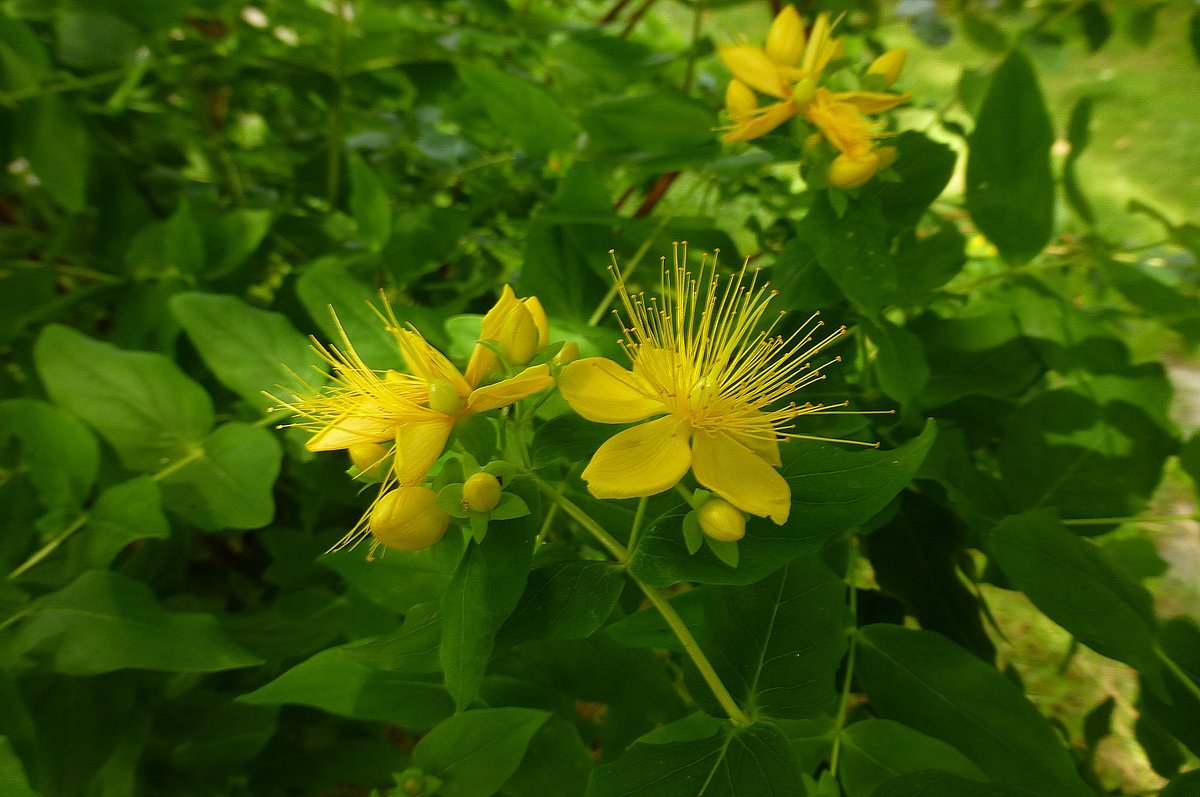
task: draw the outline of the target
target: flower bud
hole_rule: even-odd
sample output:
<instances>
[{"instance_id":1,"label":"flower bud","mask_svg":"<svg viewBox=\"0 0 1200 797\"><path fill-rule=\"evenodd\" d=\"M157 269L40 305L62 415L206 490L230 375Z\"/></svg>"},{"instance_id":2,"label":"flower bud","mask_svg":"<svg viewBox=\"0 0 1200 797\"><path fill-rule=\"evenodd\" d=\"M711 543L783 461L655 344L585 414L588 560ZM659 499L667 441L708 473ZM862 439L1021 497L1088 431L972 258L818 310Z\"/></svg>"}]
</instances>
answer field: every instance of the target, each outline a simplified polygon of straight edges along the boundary
<instances>
[{"instance_id":1,"label":"flower bud","mask_svg":"<svg viewBox=\"0 0 1200 797\"><path fill-rule=\"evenodd\" d=\"M490 473L481 471L469 477L463 485L463 504L467 510L477 512L490 512L499 504L502 496L502 487L496 476Z\"/></svg>"},{"instance_id":2,"label":"flower bud","mask_svg":"<svg viewBox=\"0 0 1200 797\"><path fill-rule=\"evenodd\" d=\"M764 48L766 53L774 62L788 66L795 66L800 60L805 48L805 37L803 21L795 7L789 4L778 13L769 29Z\"/></svg>"},{"instance_id":3,"label":"flower bud","mask_svg":"<svg viewBox=\"0 0 1200 797\"><path fill-rule=\"evenodd\" d=\"M717 497L711 497L697 511L697 517L701 530L708 536L718 541L725 542L736 542L745 536L746 519L743 512L725 500Z\"/></svg>"},{"instance_id":4,"label":"flower bud","mask_svg":"<svg viewBox=\"0 0 1200 797\"><path fill-rule=\"evenodd\" d=\"M883 78L884 88L889 88L898 78L904 66L906 59L906 48L897 48L886 52L877 58L867 70L867 74L879 75Z\"/></svg>"},{"instance_id":5,"label":"flower bud","mask_svg":"<svg viewBox=\"0 0 1200 797\"><path fill-rule=\"evenodd\" d=\"M792 91L792 99L801 110L811 103L815 94L817 86L816 79L812 76L806 76L794 84Z\"/></svg>"},{"instance_id":6,"label":"flower bud","mask_svg":"<svg viewBox=\"0 0 1200 797\"><path fill-rule=\"evenodd\" d=\"M446 513L435 505L436 494L431 489L417 486L406 486L394 489L380 497L372 508L369 521L371 533L384 545L395 550L416 551L424 549L436 543L446 532L450 518Z\"/></svg>"},{"instance_id":7,"label":"flower bud","mask_svg":"<svg viewBox=\"0 0 1200 797\"><path fill-rule=\"evenodd\" d=\"M387 470L386 461L390 454L390 450L377 443L371 442L360 442L349 445L348 452L352 463L359 472L359 477L369 481L381 481Z\"/></svg>"},{"instance_id":8,"label":"flower bud","mask_svg":"<svg viewBox=\"0 0 1200 797\"><path fill-rule=\"evenodd\" d=\"M450 415L454 415L460 412L465 406L465 400L450 383L443 380L431 380L429 384L429 408Z\"/></svg>"},{"instance_id":9,"label":"flower bud","mask_svg":"<svg viewBox=\"0 0 1200 797\"><path fill-rule=\"evenodd\" d=\"M534 296L519 301L510 286L505 285L497 302L484 317L480 339L494 341L502 357L512 366L525 366L549 340L548 320L544 309ZM495 363L489 363L488 371L495 367Z\"/></svg>"},{"instance_id":10,"label":"flower bud","mask_svg":"<svg viewBox=\"0 0 1200 797\"><path fill-rule=\"evenodd\" d=\"M575 341L570 341L565 344L553 358L552 363L555 367L562 367L578 359L580 354L578 345Z\"/></svg>"},{"instance_id":11,"label":"flower bud","mask_svg":"<svg viewBox=\"0 0 1200 797\"><path fill-rule=\"evenodd\" d=\"M869 152L858 158L853 158L845 154L838 155L830 164L827 176L828 182L832 185L839 188L848 189L860 187L870 180L881 168L879 156L874 152Z\"/></svg>"}]
</instances>

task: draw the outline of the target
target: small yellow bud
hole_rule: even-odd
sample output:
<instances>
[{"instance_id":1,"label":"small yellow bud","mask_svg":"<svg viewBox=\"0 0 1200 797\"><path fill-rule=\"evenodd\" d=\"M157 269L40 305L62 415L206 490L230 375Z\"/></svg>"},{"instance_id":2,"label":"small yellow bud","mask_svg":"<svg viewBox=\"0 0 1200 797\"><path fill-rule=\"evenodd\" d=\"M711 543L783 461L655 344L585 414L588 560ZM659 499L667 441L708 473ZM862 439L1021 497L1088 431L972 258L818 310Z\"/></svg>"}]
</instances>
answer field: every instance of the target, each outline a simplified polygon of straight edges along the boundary
<instances>
[{"instance_id":1,"label":"small yellow bud","mask_svg":"<svg viewBox=\"0 0 1200 797\"><path fill-rule=\"evenodd\" d=\"M817 86L816 79L812 76L806 76L794 84L792 92L793 100L798 107L802 110L811 103L815 94Z\"/></svg>"},{"instance_id":2,"label":"small yellow bud","mask_svg":"<svg viewBox=\"0 0 1200 797\"><path fill-rule=\"evenodd\" d=\"M578 359L580 354L578 345L573 341L566 342L558 353L553 357L552 364L557 367L562 367Z\"/></svg>"},{"instance_id":3,"label":"small yellow bud","mask_svg":"<svg viewBox=\"0 0 1200 797\"><path fill-rule=\"evenodd\" d=\"M450 518L447 514L435 505L436 494L431 489L417 486L406 486L394 489L380 497L372 508L369 521L371 533L384 545L395 550L416 551L427 548L440 540L447 530Z\"/></svg>"},{"instance_id":4,"label":"small yellow bud","mask_svg":"<svg viewBox=\"0 0 1200 797\"><path fill-rule=\"evenodd\" d=\"M359 472L360 478L372 481L381 481L387 470L386 461L390 454L390 450L377 443L371 442L358 442L350 445L348 451L352 463Z\"/></svg>"},{"instance_id":5,"label":"small yellow bud","mask_svg":"<svg viewBox=\"0 0 1200 797\"><path fill-rule=\"evenodd\" d=\"M744 513L724 499L712 497L701 506L697 513L700 528L707 536L722 542L736 542L745 536L746 519Z\"/></svg>"},{"instance_id":6,"label":"small yellow bud","mask_svg":"<svg viewBox=\"0 0 1200 797\"><path fill-rule=\"evenodd\" d=\"M406 779L401 787L404 795L408 797L421 797L424 792L424 779L415 776Z\"/></svg>"},{"instance_id":7,"label":"small yellow bud","mask_svg":"<svg viewBox=\"0 0 1200 797\"><path fill-rule=\"evenodd\" d=\"M889 88L898 78L905 64L906 58L906 48L897 48L886 52L877 58L867 70L867 74L879 75L884 79L884 88Z\"/></svg>"},{"instance_id":8,"label":"small yellow bud","mask_svg":"<svg viewBox=\"0 0 1200 797\"><path fill-rule=\"evenodd\" d=\"M879 156L874 152L868 152L863 157L853 158L845 154L841 154L832 161L829 167L827 178L830 184L839 188L848 189L860 187L870 180L881 169Z\"/></svg>"},{"instance_id":9,"label":"small yellow bud","mask_svg":"<svg viewBox=\"0 0 1200 797\"><path fill-rule=\"evenodd\" d=\"M442 380L434 380L429 383L429 408L452 416L458 413L465 407L465 400L450 383Z\"/></svg>"},{"instance_id":10,"label":"small yellow bud","mask_svg":"<svg viewBox=\"0 0 1200 797\"><path fill-rule=\"evenodd\" d=\"M523 366L529 363L537 352L548 343L549 335L548 320L544 309L535 297L518 299L510 286L505 285L497 302L484 317L480 339L494 341L504 359L512 366ZM491 371L497 366L492 361L486 370Z\"/></svg>"},{"instance_id":11,"label":"small yellow bud","mask_svg":"<svg viewBox=\"0 0 1200 797\"><path fill-rule=\"evenodd\" d=\"M463 503L465 508L470 511L481 512L489 512L497 507L502 497L502 487L497 477L490 473L480 472L469 477L463 485Z\"/></svg>"}]
</instances>

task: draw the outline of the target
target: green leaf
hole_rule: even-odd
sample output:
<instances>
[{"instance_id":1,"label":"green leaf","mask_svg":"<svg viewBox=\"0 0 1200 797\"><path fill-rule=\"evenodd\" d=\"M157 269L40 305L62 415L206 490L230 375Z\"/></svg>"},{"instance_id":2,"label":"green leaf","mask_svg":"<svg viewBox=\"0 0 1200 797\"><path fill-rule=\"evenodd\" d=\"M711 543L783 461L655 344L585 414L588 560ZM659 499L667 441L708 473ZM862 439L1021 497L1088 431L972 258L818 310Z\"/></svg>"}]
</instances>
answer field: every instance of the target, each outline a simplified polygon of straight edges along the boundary
<instances>
[{"instance_id":1,"label":"green leaf","mask_svg":"<svg viewBox=\"0 0 1200 797\"><path fill-rule=\"evenodd\" d=\"M45 46L29 26L11 17L17 16L11 13L0 20L0 88L10 92L29 91L38 86L50 72L50 58Z\"/></svg>"},{"instance_id":2,"label":"green leaf","mask_svg":"<svg viewBox=\"0 0 1200 797\"><path fill-rule=\"evenodd\" d=\"M358 227L359 238L371 252L380 252L390 239L392 231L392 211L389 197L386 189L379 178L358 153L352 152L348 154L351 191L350 196L350 208Z\"/></svg>"},{"instance_id":3,"label":"green leaf","mask_svg":"<svg viewBox=\"0 0 1200 797\"><path fill-rule=\"evenodd\" d=\"M171 216L162 221L151 222L143 227L132 240L125 254L126 268L137 279L157 279L187 277L200 274L204 271L207 261L204 237L188 202L185 198L180 200Z\"/></svg>"},{"instance_id":4,"label":"green leaf","mask_svg":"<svg viewBox=\"0 0 1200 797\"><path fill-rule=\"evenodd\" d=\"M361 358L371 367L380 370L391 369L404 369L405 365L395 341L370 306L382 304L378 293L353 276L344 263L332 257L317 259L300 276L296 284L297 295L312 319L322 330L325 340L341 345L341 334L333 320L332 309Z\"/></svg>"},{"instance_id":5,"label":"green leaf","mask_svg":"<svg viewBox=\"0 0 1200 797\"><path fill-rule=\"evenodd\" d=\"M494 647L495 636L517 604L524 590L532 558L532 547L540 517L540 503L537 491L528 480L518 480L505 488L525 500L534 513L521 518L492 523L483 543L470 545L441 600L443 623L441 658L447 688L460 708L466 707L476 696Z\"/></svg>"},{"instance_id":6,"label":"green leaf","mask_svg":"<svg viewBox=\"0 0 1200 797\"><path fill-rule=\"evenodd\" d=\"M445 781L437 793L446 797L490 797L516 772L532 738L551 716L549 712L525 708L510 707L474 710L457 714L436 726L418 742L412 753L414 766Z\"/></svg>"},{"instance_id":7,"label":"green leaf","mask_svg":"<svg viewBox=\"0 0 1200 797\"><path fill-rule=\"evenodd\" d=\"M416 552L388 551L387 555L369 561L363 551L341 551L321 556L317 562L341 575L352 586L376 604L398 613L406 613L419 604L440 599L454 574L464 551L460 536L447 534L440 542L429 548Z\"/></svg>"},{"instance_id":8,"label":"green leaf","mask_svg":"<svg viewBox=\"0 0 1200 797\"><path fill-rule=\"evenodd\" d=\"M915 233L905 234L897 240L895 262L899 285L894 302L902 306L924 305L935 291L959 273L966 262L965 251L966 242L962 235L952 223L947 222L940 225L936 232L918 237Z\"/></svg>"},{"instance_id":9,"label":"green leaf","mask_svg":"<svg viewBox=\"0 0 1200 797\"><path fill-rule=\"evenodd\" d=\"M60 95L47 93L29 102L17 117L21 148L31 170L48 193L59 205L74 213L81 213L86 208L86 193L91 147L91 140L84 125L75 108Z\"/></svg>"},{"instance_id":10,"label":"green leaf","mask_svg":"<svg viewBox=\"0 0 1200 797\"><path fill-rule=\"evenodd\" d=\"M590 751L585 745L574 723L558 715L551 715L530 740L526 753L516 773L504 784L501 793L513 797L532 795L539 797L577 797L586 790L588 778L593 767Z\"/></svg>"},{"instance_id":11,"label":"green leaf","mask_svg":"<svg viewBox=\"0 0 1200 797\"><path fill-rule=\"evenodd\" d=\"M881 319L877 322L865 321L864 325L870 339L877 349L874 365L881 390L907 407L913 404L924 388L929 378L929 367L925 360L920 339L904 328L895 325L885 319Z\"/></svg>"},{"instance_id":12,"label":"green leaf","mask_svg":"<svg viewBox=\"0 0 1200 797\"><path fill-rule=\"evenodd\" d=\"M212 401L202 387L185 375L168 357L154 353L123 351L110 344L96 341L73 329L52 324L43 330L34 347L34 358L40 376L52 400L89 423L115 450L125 466L135 471L154 472L178 462L203 442L213 423Z\"/></svg>"},{"instance_id":13,"label":"green leaf","mask_svg":"<svg viewBox=\"0 0 1200 797\"><path fill-rule=\"evenodd\" d=\"M928 770L940 770L972 780L986 782L988 778L953 746L894 721L879 719L869 719L850 725L841 735L842 756L839 777L848 797L872 797L878 786L901 775Z\"/></svg>"},{"instance_id":14,"label":"green leaf","mask_svg":"<svg viewBox=\"0 0 1200 797\"><path fill-rule=\"evenodd\" d=\"M888 592L899 597L923 628L941 633L986 661L994 659L995 648L983 626L980 601L965 585L955 562L964 554L966 535L957 516L920 493L906 492L902 497L899 511L885 524L864 539L879 585Z\"/></svg>"},{"instance_id":15,"label":"green leaf","mask_svg":"<svg viewBox=\"0 0 1200 797\"><path fill-rule=\"evenodd\" d=\"M118 68L130 60L141 43L139 33L136 28L120 18L110 14L61 10L55 24L60 60L68 66L87 72Z\"/></svg>"},{"instance_id":16,"label":"green leaf","mask_svg":"<svg viewBox=\"0 0 1200 797\"><path fill-rule=\"evenodd\" d=\"M33 615L20 627L12 644L15 654L31 656L53 671L67 675L92 675L130 668L186 673L212 672L256 665L262 661L231 642L212 615L195 612L169 612L161 606L146 585L111 571L88 571L64 588L32 602Z\"/></svg>"},{"instance_id":17,"label":"green leaf","mask_svg":"<svg viewBox=\"0 0 1200 797\"><path fill-rule=\"evenodd\" d=\"M72 415L47 402L31 399L8 399L0 402L0 450L6 449L13 439L20 444L19 466L26 471L43 507L76 510L82 507L96 479L99 468L99 446L92 432Z\"/></svg>"},{"instance_id":18,"label":"green leaf","mask_svg":"<svg viewBox=\"0 0 1200 797\"><path fill-rule=\"evenodd\" d=\"M234 296L202 293L184 293L173 296L170 303L172 311L204 361L220 382L257 408L264 410L275 403L262 392L271 391L286 397L288 390L305 391L304 381L319 386L328 367L313 350L309 342L284 315L255 308Z\"/></svg>"},{"instance_id":19,"label":"green leaf","mask_svg":"<svg viewBox=\"0 0 1200 797\"><path fill-rule=\"evenodd\" d=\"M274 706L262 707L232 701L228 695L201 688L188 693L168 706L172 720L154 742L170 746L170 761L174 766L198 775L244 766L260 752L277 730L279 710Z\"/></svg>"},{"instance_id":20,"label":"green leaf","mask_svg":"<svg viewBox=\"0 0 1200 797\"><path fill-rule=\"evenodd\" d=\"M815 717L832 709L837 699L835 675L846 648L848 621L845 605L845 584L816 553L807 553L758 583L743 587L720 587L707 589L705 606L706 632L702 644L719 675L737 701L753 716L789 719Z\"/></svg>"},{"instance_id":21,"label":"green leaf","mask_svg":"<svg viewBox=\"0 0 1200 797\"><path fill-rule=\"evenodd\" d=\"M1079 99L1072 109L1068 127L1068 141L1072 147L1062 166L1062 178L1064 194L1072 209L1089 225L1095 224L1095 215L1090 203L1078 183L1075 164L1090 140L1090 127L1093 101L1091 96L1084 96ZM1090 2L1083 8L1098 7L1098 3Z\"/></svg>"},{"instance_id":22,"label":"green leaf","mask_svg":"<svg viewBox=\"0 0 1200 797\"><path fill-rule=\"evenodd\" d=\"M872 797L1035 797L1046 792L1028 791L1008 785L989 783L982 783L943 771L925 771L906 774L884 783L872 793Z\"/></svg>"},{"instance_id":23,"label":"green leaf","mask_svg":"<svg viewBox=\"0 0 1200 797\"><path fill-rule=\"evenodd\" d=\"M1079 779L1070 755L1055 730L1012 682L981 660L936 633L880 624L860 629L857 676L877 713L955 746L995 782L1027 788L1037 794L1051 793L1065 797L1093 797L1092 791Z\"/></svg>"},{"instance_id":24,"label":"green leaf","mask_svg":"<svg viewBox=\"0 0 1200 797\"><path fill-rule=\"evenodd\" d=\"M581 123L587 132L589 147L604 153L625 152L623 160L636 162L671 155L678 157L715 155L718 146L711 132L716 122L710 107L681 93L660 90L652 93L605 98L587 108L581 116ZM670 125L662 124L664 119L672 120Z\"/></svg>"},{"instance_id":25,"label":"green leaf","mask_svg":"<svg viewBox=\"0 0 1200 797\"><path fill-rule=\"evenodd\" d=\"M614 762L598 766L593 772L586 797L734 797L794 797L805 793L786 739L777 726L760 722L745 728L727 728L719 735L696 740L661 744L638 743Z\"/></svg>"},{"instance_id":26,"label":"green leaf","mask_svg":"<svg viewBox=\"0 0 1200 797\"><path fill-rule=\"evenodd\" d=\"M1020 50L1013 50L994 73L974 130L968 140L969 152L966 175L966 201L971 217L1006 260L1015 265L1030 261L1049 241L1054 229L1055 186L1050 166L1050 148L1054 138L1053 127L1042 96L1033 65Z\"/></svg>"},{"instance_id":27,"label":"green leaf","mask_svg":"<svg viewBox=\"0 0 1200 797\"><path fill-rule=\"evenodd\" d=\"M457 71L468 88L483 105L491 120L512 137L523 150L535 157L543 157L554 151L570 149L575 136L575 126L551 96L540 88L518 77L496 70L476 65L460 64Z\"/></svg>"},{"instance_id":28,"label":"green leaf","mask_svg":"<svg viewBox=\"0 0 1200 797\"><path fill-rule=\"evenodd\" d=\"M8 738L0 735L0 792L8 797L38 797L37 793L31 787L21 762L14 751Z\"/></svg>"},{"instance_id":29,"label":"green leaf","mask_svg":"<svg viewBox=\"0 0 1200 797\"><path fill-rule=\"evenodd\" d=\"M84 564L90 568L106 568L118 554L133 542L145 539L166 539L170 533L170 525L162 512L159 485L148 476L140 476L110 487L102 492L88 513L87 523L81 533L85 553Z\"/></svg>"},{"instance_id":30,"label":"green leaf","mask_svg":"<svg viewBox=\"0 0 1200 797\"><path fill-rule=\"evenodd\" d=\"M908 328L922 341L931 373L922 401L926 408L939 407L966 396L979 395L1006 399L1025 390L1045 370L1042 361L1028 339L1023 337L1011 313L995 311L944 320L928 313L910 323Z\"/></svg>"},{"instance_id":31,"label":"green leaf","mask_svg":"<svg viewBox=\"0 0 1200 797\"><path fill-rule=\"evenodd\" d=\"M1158 642L1162 658L1171 664L1164 668L1166 691L1161 697L1152 689L1142 688L1140 699L1142 712L1158 726L1171 734L1195 755L1200 755L1200 727L1195 720L1200 714L1200 652L1200 626L1190 619L1179 617L1162 622L1159 629Z\"/></svg>"},{"instance_id":32,"label":"green leaf","mask_svg":"<svg viewBox=\"0 0 1200 797\"><path fill-rule=\"evenodd\" d=\"M165 477L161 483L167 507L205 530L261 528L272 521L275 509L273 489L281 467L282 450L274 435L255 425L232 422L218 427L194 452L194 458Z\"/></svg>"},{"instance_id":33,"label":"green leaf","mask_svg":"<svg viewBox=\"0 0 1200 797\"><path fill-rule=\"evenodd\" d=\"M261 244L272 225L274 218L271 211L263 209L240 208L227 212L201 225L205 248L210 264L207 273L208 277L220 277L231 273L243 265Z\"/></svg>"},{"instance_id":34,"label":"green leaf","mask_svg":"<svg viewBox=\"0 0 1200 797\"><path fill-rule=\"evenodd\" d=\"M374 669L347 655L344 648L333 648L321 652L293 667L262 687L238 698L239 702L255 705L292 704L310 706L336 715L357 719L390 722L410 730L425 730L436 725L454 712L453 702L440 683L414 676Z\"/></svg>"},{"instance_id":35,"label":"green leaf","mask_svg":"<svg viewBox=\"0 0 1200 797\"><path fill-rule=\"evenodd\" d=\"M963 32L972 40L981 47L994 53L1004 53L1009 47L1008 35L998 26L989 20L968 11L961 18Z\"/></svg>"},{"instance_id":36,"label":"green leaf","mask_svg":"<svg viewBox=\"0 0 1200 797\"><path fill-rule=\"evenodd\" d=\"M746 537L739 541L740 561L737 570L731 569L704 550L689 557L681 528L684 513L670 513L647 528L632 556L630 569L639 579L653 586L668 586L685 580L713 584L749 584L757 581L803 553L819 549L832 538L868 520L885 507L909 484L933 443L937 429L931 420L920 435L896 449L885 451L799 440L783 448L784 462L782 472L792 489L792 508L789 520L783 527L758 518L750 518Z\"/></svg>"},{"instance_id":37,"label":"green leaf","mask_svg":"<svg viewBox=\"0 0 1200 797\"><path fill-rule=\"evenodd\" d=\"M874 202L853 202L839 218L829 201L827 192L819 192L812 207L797 227L798 235L811 247L820 266L847 298L869 317L874 318L880 309L890 301L897 288L896 272L890 255L886 221L878 204Z\"/></svg>"},{"instance_id":38,"label":"green leaf","mask_svg":"<svg viewBox=\"0 0 1200 797\"><path fill-rule=\"evenodd\" d=\"M915 131L904 131L888 142L898 149L896 161L891 168L899 174L900 182L871 181L876 197L884 214L894 229L910 229L916 226L932 202L941 195L953 174L957 158L955 151L944 143L936 142Z\"/></svg>"},{"instance_id":39,"label":"green leaf","mask_svg":"<svg viewBox=\"0 0 1200 797\"><path fill-rule=\"evenodd\" d=\"M1112 34L1113 26L1108 14L1100 3L1092 0L1079 8L1078 15L1089 52L1095 53L1106 43Z\"/></svg>"},{"instance_id":40,"label":"green leaf","mask_svg":"<svg viewBox=\"0 0 1200 797\"><path fill-rule=\"evenodd\" d=\"M436 603L431 601L413 606L407 613L402 627L397 631L372 640L351 644L342 649L346 657L362 663L374 669L409 674L425 674L441 672L439 645L442 633L441 615Z\"/></svg>"},{"instance_id":41,"label":"green leaf","mask_svg":"<svg viewBox=\"0 0 1200 797\"><path fill-rule=\"evenodd\" d=\"M540 426L535 433L531 447L533 466L538 469L544 468L560 460L572 463L589 459L604 441L613 435L612 425L590 422L571 411L551 419Z\"/></svg>"},{"instance_id":42,"label":"green leaf","mask_svg":"<svg viewBox=\"0 0 1200 797\"><path fill-rule=\"evenodd\" d=\"M1200 771L1191 771L1173 779L1161 793L1158 797L1192 797L1200 792Z\"/></svg>"},{"instance_id":43,"label":"green leaf","mask_svg":"<svg viewBox=\"0 0 1200 797\"><path fill-rule=\"evenodd\" d=\"M591 560L549 561L532 569L520 600L501 632L506 643L541 637L586 638L600 629L611 614L626 582L622 569L613 563Z\"/></svg>"},{"instance_id":44,"label":"green leaf","mask_svg":"<svg viewBox=\"0 0 1200 797\"><path fill-rule=\"evenodd\" d=\"M1091 544L1078 537L1060 522L1054 509L1042 509L1007 518L994 529L990 541L990 550L999 566L1018 588L1025 592L1037 607L1081 642L1102 654L1133 666L1152 683L1161 684L1155 653L1155 622L1152 595Z\"/></svg>"}]
</instances>

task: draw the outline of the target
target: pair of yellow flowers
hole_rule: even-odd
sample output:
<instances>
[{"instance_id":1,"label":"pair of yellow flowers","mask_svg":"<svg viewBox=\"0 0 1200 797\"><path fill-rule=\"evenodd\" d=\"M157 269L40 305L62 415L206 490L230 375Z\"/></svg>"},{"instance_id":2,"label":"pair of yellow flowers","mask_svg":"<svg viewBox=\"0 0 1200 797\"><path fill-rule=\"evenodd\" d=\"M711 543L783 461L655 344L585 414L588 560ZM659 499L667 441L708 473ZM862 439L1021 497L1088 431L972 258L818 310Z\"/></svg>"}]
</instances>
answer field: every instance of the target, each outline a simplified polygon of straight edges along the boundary
<instances>
[{"instance_id":1,"label":"pair of yellow flowers","mask_svg":"<svg viewBox=\"0 0 1200 797\"><path fill-rule=\"evenodd\" d=\"M806 37L802 18L793 6L788 5L775 18L763 47L745 44L720 47L719 57L734 76L726 91L726 109L732 123L724 137L724 141L747 141L763 135L799 114L815 127L839 153L829 164L828 181L838 188L860 187L895 160L896 148L876 145L882 134L866 115L882 113L908 100L910 95L878 91L832 92L819 84L823 71L843 54L843 39L833 36L828 14L820 13ZM873 62L867 71L882 88L890 88L904 66L905 50L888 51ZM760 107L755 91L777 100Z\"/></svg>"},{"instance_id":2,"label":"pair of yellow flowers","mask_svg":"<svg viewBox=\"0 0 1200 797\"><path fill-rule=\"evenodd\" d=\"M673 488L690 470L700 484L744 512L784 523L790 511L790 487L776 469L780 465L779 442L800 435L790 432L794 418L835 409L824 405L781 403L795 391L822 378L822 366L813 367L808 360L843 331L817 338L822 322L815 316L786 336L774 332L782 316L765 319L773 292L744 270L720 279L715 257L706 257L695 276L686 267L686 244L677 248L673 267L663 261L661 301L630 293L615 263L612 269L628 323L622 340L631 368L602 357L575 359L554 373L548 363L529 364L549 342L549 324L537 298L518 299L508 286L483 320L480 339L462 373L413 328L404 328L389 310L382 316L408 367L407 373L371 370L342 331L344 350L318 345L317 350L333 368L332 383L282 402L300 417L296 425L313 433L306 446L312 451L349 450L360 472L375 471L383 486L372 508L341 545L351 544L370 531L385 544L412 549L433 543L444 533L449 519L434 506L434 493L423 485L458 423L469 416L507 406L556 385L572 410L595 423L636 424L615 434L599 448L581 475L592 494L600 499L650 496Z\"/></svg>"}]
</instances>

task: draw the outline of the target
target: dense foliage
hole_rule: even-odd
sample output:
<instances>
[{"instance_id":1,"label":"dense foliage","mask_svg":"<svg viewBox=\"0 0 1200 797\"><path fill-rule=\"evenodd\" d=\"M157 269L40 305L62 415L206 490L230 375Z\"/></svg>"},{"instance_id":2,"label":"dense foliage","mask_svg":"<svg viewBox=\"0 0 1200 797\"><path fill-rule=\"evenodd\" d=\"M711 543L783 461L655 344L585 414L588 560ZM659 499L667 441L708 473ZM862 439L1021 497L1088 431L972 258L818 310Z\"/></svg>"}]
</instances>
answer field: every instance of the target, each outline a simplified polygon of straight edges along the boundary
<instances>
[{"instance_id":1,"label":"dense foliage","mask_svg":"<svg viewBox=\"0 0 1200 797\"><path fill-rule=\"evenodd\" d=\"M1046 69L1080 73L1115 40L1174 41L1200 59L1200 11L1171 3L824 3L798 10L762 2L537 3L530 0L10 0L0 5L0 350L0 793L22 797L360 795L970 797L1131 793L1096 757L1104 738L1121 733L1165 796L1200 789L1200 617L1162 615L1145 583L1163 568L1138 524L1164 480L1200 479L1200 448L1169 416L1173 388L1160 358L1200 342L1200 227L1177 220L1168 196L1117 196L1140 221L1116 232L1112 191L1084 177L1095 118L1122 115L1120 101L1084 94L1062 115L1045 100ZM689 350L729 331L717 323L664 332L691 304L655 296L686 272L699 278L719 249L719 285L741 272L772 285L762 323L785 340L819 309L833 337L793 352L815 370L774 378L758 356ZM1137 685L1049 719L1008 658L994 597L1015 594L1067 633L1063 672L1082 647L1118 663ZM378 542L331 552L364 516ZM646 393L647 409L617 412L623 384ZM612 446L642 428L646 463ZM352 467L343 450L361 442L381 453ZM938 92L921 74L952 69L954 88ZM947 48L965 44L983 67L957 65ZM408 415L363 404L396 392ZM749 408L777 419L741 436ZM673 243L687 240L686 271L672 271Z\"/></svg>"}]
</instances>

